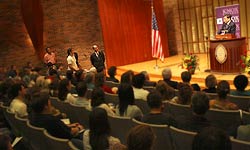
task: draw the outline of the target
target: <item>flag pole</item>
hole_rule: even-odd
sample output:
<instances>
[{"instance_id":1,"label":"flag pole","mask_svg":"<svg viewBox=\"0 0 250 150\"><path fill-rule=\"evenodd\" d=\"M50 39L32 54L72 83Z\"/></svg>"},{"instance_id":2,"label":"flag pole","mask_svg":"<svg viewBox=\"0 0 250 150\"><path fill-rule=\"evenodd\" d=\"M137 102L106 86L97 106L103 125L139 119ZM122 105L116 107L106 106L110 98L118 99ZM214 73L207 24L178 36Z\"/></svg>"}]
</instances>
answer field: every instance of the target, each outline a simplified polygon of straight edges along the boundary
<instances>
[{"instance_id":1,"label":"flag pole","mask_svg":"<svg viewBox=\"0 0 250 150\"><path fill-rule=\"evenodd\" d=\"M154 10L153 4L153 0L151 0L151 11L152 15L151 15L153 19L153 10L154 12L153 8ZM155 58L155 62L156 62L154 67L152 68L157 69L159 68L158 65L157 59L159 58ZM152 18L151 21L153 20Z\"/></svg>"},{"instance_id":2,"label":"flag pole","mask_svg":"<svg viewBox=\"0 0 250 150\"><path fill-rule=\"evenodd\" d=\"M155 58L156 62L155 67L154 65L154 69L159 69L157 61L158 58Z\"/></svg>"}]
</instances>

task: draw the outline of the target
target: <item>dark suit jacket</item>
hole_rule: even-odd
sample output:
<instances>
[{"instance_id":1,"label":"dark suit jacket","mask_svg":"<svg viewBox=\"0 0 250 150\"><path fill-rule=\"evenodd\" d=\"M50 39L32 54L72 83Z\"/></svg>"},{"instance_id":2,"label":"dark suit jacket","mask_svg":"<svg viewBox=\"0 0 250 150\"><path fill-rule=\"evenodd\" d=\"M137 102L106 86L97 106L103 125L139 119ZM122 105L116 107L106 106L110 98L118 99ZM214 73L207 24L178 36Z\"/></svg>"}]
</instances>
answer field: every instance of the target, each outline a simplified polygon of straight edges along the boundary
<instances>
[{"instance_id":1,"label":"dark suit jacket","mask_svg":"<svg viewBox=\"0 0 250 150\"><path fill-rule=\"evenodd\" d=\"M236 30L236 26L234 22L232 20L229 24L223 23L222 27L218 33L219 34L223 33L221 32L224 31L225 31L225 35L227 33L235 34Z\"/></svg>"},{"instance_id":2,"label":"dark suit jacket","mask_svg":"<svg viewBox=\"0 0 250 150\"><path fill-rule=\"evenodd\" d=\"M105 61L105 57L103 52L101 51L99 51L99 54L97 58L96 53L92 53L90 58L91 62L91 64L97 69L97 73L98 72L104 71L103 70L105 67L104 63Z\"/></svg>"}]
</instances>

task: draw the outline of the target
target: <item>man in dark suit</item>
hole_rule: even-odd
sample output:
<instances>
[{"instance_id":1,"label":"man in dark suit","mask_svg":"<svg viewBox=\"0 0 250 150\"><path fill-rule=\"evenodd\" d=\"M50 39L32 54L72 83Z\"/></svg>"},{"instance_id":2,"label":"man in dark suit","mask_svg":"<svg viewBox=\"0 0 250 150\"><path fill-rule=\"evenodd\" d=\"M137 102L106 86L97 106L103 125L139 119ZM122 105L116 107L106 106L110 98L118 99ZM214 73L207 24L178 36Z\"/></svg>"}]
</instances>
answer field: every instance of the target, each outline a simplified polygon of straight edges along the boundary
<instances>
[{"instance_id":1,"label":"man in dark suit","mask_svg":"<svg viewBox=\"0 0 250 150\"><path fill-rule=\"evenodd\" d=\"M225 16L224 14L223 20L224 24L223 22L222 28L218 31L218 34L226 34L230 33L231 34L235 34L236 30L236 26L235 24L231 19L232 16L230 14L226 14Z\"/></svg>"},{"instance_id":2,"label":"man in dark suit","mask_svg":"<svg viewBox=\"0 0 250 150\"><path fill-rule=\"evenodd\" d=\"M92 65L96 68L97 72L102 72L105 68L105 63L104 65L105 61L105 56L103 52L101 51L99 51L99 49L97 45L93 45L92 48L94 51L94 53L92 53L90 58L91 62Z\"/></svg>"}]
</instances>

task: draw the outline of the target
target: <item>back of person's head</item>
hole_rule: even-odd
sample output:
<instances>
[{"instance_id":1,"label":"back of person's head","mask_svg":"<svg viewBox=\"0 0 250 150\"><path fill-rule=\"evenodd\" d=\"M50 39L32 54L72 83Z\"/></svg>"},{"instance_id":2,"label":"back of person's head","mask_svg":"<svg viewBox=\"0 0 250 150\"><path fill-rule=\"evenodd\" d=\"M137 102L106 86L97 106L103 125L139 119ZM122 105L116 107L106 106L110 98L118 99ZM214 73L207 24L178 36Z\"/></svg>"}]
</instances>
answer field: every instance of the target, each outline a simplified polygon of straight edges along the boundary
<instances>
[{"instance_id":1,"label":"back of person's head","mask_svg":"<svg viewBox=\"0 0 250 150\"><path fill-rule=\"evenodd\" d=\"M25 86L21 83L16 83L14 84L10 87L10 88L8 92L8 95L9 99L13 99L19 95L19 91L21 91L23 86Z\"/></svg>"},{"instance_id":2,"label":"back of person's head","mask_svg":"<svg viewBox=\"0 0 250 150\"><path fill-rule=\"evenodd\" d=\"M68 85L69 87L70 81L68 79L64 79L59 82L58 91L58 98L63 101L66 100L67 95L69 92Z\"/></svg>"},{"instance_id":3,"label":"back of person's head","mask_svg":"<svg viewBox=\"0 0 250 150\"><path fill-rule=\"evenodd\" d=\"M191 99L191 105L192 111L196 114L200 115L204 115L207 111L209 108L209 99L207 95L203 92L197 92L195 93L194 93Z\"/></svg>"},{"instance_id":4,"label":"back of person's head","mask_svg":"<svg viewBox=\"0 0 250 150\"><path fill-rule=\"evenodd\" d=\"M76 80L79 82L79 81L83 80L83 72L84 74L83 70L79 69L81 70L77 70L75 73Z\"/></svg>"},{"instance_id":5,"label":"back of person's head","mask_svg":"<svg viewBox=\"0 0 250 150\"><path fill-rule=\"evenodd\" d=\"M164 80L170 80L172 76L172 74L171 69L167 68L162 71L162 76Z\"/></svg>"},{"instance_id":6,"label":"back of person's head","mask_svg":"<svg viewBox=\"0 0 250 150\"><path fill-rule=\"evenodd\" d=\"M68 80L72 80L73 78L73 71L71 70L67 70L66 73L66 77Z\"/></svg>"},{"instance_id":7,"label":"back of person's head","mask_svg":"<svg viewBox=\"0 0 250 150\"><path fill-rule=\"evenodd\" d=\"M230 93L230 87L229 83L225 80L223 80L219 82L217 86L217 93L219 98L226 99L228 93Z\"/></svg>"},{"instance_id":8,"label":"back of person's head","mask_svg":"<svg viewBox=\"0 0 250 150\"><path fill-rule=\"evenodd\" d=\"M11 143L11 140L9 136L2 134L0 134L0 150L13 150Z\"/></svg>"},{"instance_id":9,"label":"back of person's head","mask_svg":"<svg viewBox=\"0 0 250 150\"><path fill-rule=\"evenodd\" d=\"M103 72L98 72L95 77L95 83L96 87L99 87L103 86L103 85L105 81L105 76Z\"/></svg>"},{"instance_id":10,"label":"back of person's head","mask_svg":"<svg viewBox=\"0 0 250 150\"><path fill-rule=\"evenodd\" d=\"M97 87L93 89L91 97L91 106L94 108L104 103L105 103L105 94L102 88L98 87Z\"/></svg>"},{"instance_id":11,"label":"back of person's head","mask_svg":"<svg viewBox=\"0 0 250 150\"><path fill-rule=\"evenodd\" d=\"M124 84L120 84L120 86L118 88L119 105L119 111L121 116L123 116L123 115L126 110L129 104L130 105L134 105L135 100L134 98L134 94L132 86L129 84L122 83Z\"/></svg>"},{"instance_id":12,"label":"back of person's head","mask_svg":"<svg viewBox=\"0 0 250 150\"><path fill-rule=\"evenodd\" d=\"M57 75L57 70L51 68L50 70L49 68L49 74L50 76Z\"/></svg>"},{"instance_id":13,"label":"back of person's head","mask_svg":"<svg viewBox=\"0 0 250 150\"><path fill-rule=\"evenodd\" d=\"M31 107L33 112L38 113L42 113L44 110L47 105L48 107L49 96L49 92L45 91L39 91L41 92L37 92L33 94L32 93L31 102Z\"/></svg>"},{"instance_id":14,"label":"back of person's head","mask_svg":"<svg viewBox=\"0 0 250 150\"><path fill-rule=\"evenodd\" d=\"M163 98L163 100L168 100L172 99L175 95L175 91L174 88L173 88L166 83L165 81L161 80L157 83L157 84L155 89L159 92L160 92Z\"/></svg>"},{"instance_id":15,"label":"back of person's head","mask_svg":"<svg viewBox=\"0 0 250 150\"><path fill-rule=\"evenodd\" d=\"M86 93L87 89L87 87L85 83L83 82L79 82L77 85L76 90L79 97L84 97Z\"/></svg>"},{"instance_id":16,"label":"back of person's head","mask_svg":"<svg viewBox=\"0 0 250 150\"><path fill-rule=\"evenodd\" d=\"M145 76L143 74L139 73L139 74L134 75L132 79L133 86L136 88L142 88L144 84L145 80Z\"/></svg>"},{"instance_id":17,"label":"back of person's head","mask_svg":"<svg viewBox=\"0 0 250 150\"><path fill-rule=\"evenodd\" d=\"M205 84L207 88L212 88L216 87L217 83L217 81L216 77L212 74L211 74L207 76L205 80Z\"/></svg>"},{"instance_id":18,"label":"back of person's head","mask_svg":"<svg viewBox=\"0 0 250 150\"><path fill-rule=\"evenodd\" d=\"M155 139L155 135L151 127L149 126L143 125L139 125L134 127L129 131L129 132L127 136L127 150L151 150Z\"/></svg>"},{"instance_id":19,"label":"back of person's head","mask_svg":"<svg viewBox=\"0 0 250 150\"><path fill-rule=\"evenodd\" d=\"M158 91L154 90L155 91L151 91L147 96L147 102L148 106L152 109L155 108L159 109L157 108L161 108L162 104L162 97L160 93Z\"/></svg>"},{"instance_id":20,"label":"back of person's head","mask_svg":"<svg viewBox=\"0 0 250 150\"><path fill-rule=\"evenodd\" d=\"M111 77L115 77L117 68L115 67L117 66L111 66L108 70L108 75Z\"/></svg>"},{"instance_id":21,"label":"back of person's head","mask_svg":"<svg viewBox=\"0 0 250 150\"><path fill-rule=\"evenodd\" d=\"M248 84L248 78L244 75L237 75L234 79L233 83L234 81L234 86L235 86L237 90L242 91L244 91Z\"/></svg>"},{"instance_id":22,"label":"back of person's head","mask_svg":"<svg viewBox=\"0 0 250 150\"><path fill-rule=\"evenodd\" d=\"M185 71L181 73L181 78L183 82L188 83L191 81L191 73L187 71Z\"/></svg>"},{"instance_id":23,"label":"back of person's head","mask_svg":"<svg viewBox=\"0 0 250 150\"><path fill-rule=\"evenodd\" d=\"M110 132L110 126L106 110L96 107L98 108L96 108L92 110L94 111L90 112L89 119L90 138L90 142L89 142L93 150L101 150L108 149L109 147L108 136L109 138Z\"/></svg>"},{"instance_id":24,"label":"back of person's head","mask_svg":"<svg viewBox=\"0 0 250 150\"><path fill-rule=\"evenodd\" d=\"M192 88L188 83L179 83L177 89L178 87L179 92L178 99L179 103L182 104L187 105L191 103L191 97L193 93L193 89Z\"/></svg>"},{"instance_id":25,"label":"back of person's head","mask_svg":"<svg viewBox=\"0 0 250 150\"><path fill-rule=\"evenodd\" d=\"M141 74L143 74L145 76L145 80L150 80L149 77L149 75L147 71L142 71Z\"/></svg>"},{"instance_id":26,"label":"back of person's head","mask_svg":"<svg viewBox=\"0 0 250 150\"><path fill-rule=\"evenodd\" d=\"M200 133L197 134L194 138L192 145L192 149L195 150L232 150L231 143L229 136L221 129L213 127L208 127L203 129L202 129Z\"/></svg>"},{"instance_id":27,"label":"back of person's head","mask_svg":"<svg viewBox=\"0 0 250 150\"><path fill-rule=\"evenodd\" d=\"M131 70L130 70L126 72L121 75L121 83L125 83L132 84L132 79L134 75L134 72Z\"/></svg>"},{"instance_id":28,"label":"back of person's head","mask_svg":"<svg viewBox=\"0 0 250 150\"><path fill-rule=\"evenodd\" d=\"M94 83L95 79L95 73L91 72L88 72L85 77L85 83L89 84L90 83Z\"/></svg>"}]
</instances>

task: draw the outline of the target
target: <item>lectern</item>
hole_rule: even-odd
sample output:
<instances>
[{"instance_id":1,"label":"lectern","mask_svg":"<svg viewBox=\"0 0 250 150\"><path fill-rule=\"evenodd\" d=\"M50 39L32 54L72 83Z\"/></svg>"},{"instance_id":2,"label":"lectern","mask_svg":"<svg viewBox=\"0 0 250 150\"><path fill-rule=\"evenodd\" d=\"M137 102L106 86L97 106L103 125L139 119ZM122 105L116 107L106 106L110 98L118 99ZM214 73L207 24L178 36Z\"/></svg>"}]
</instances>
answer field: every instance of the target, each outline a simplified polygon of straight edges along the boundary
<instances>
[{"instance_id":1,"label":"lectern","mask_svg":"<svg viewBox=\"0 0 250 150\"><path fill-rule=\"evenodd\" d=\"M227 34L225 35L220 35L215 37L219 39L214 40L210 40L210 68L212 72L229 73L239 73L241 69L239 63L241 59L241 56L246 48L246 41L245 37L239 38L234 38L234 36L232 35Z\"/></svg>"}]
</instances>

